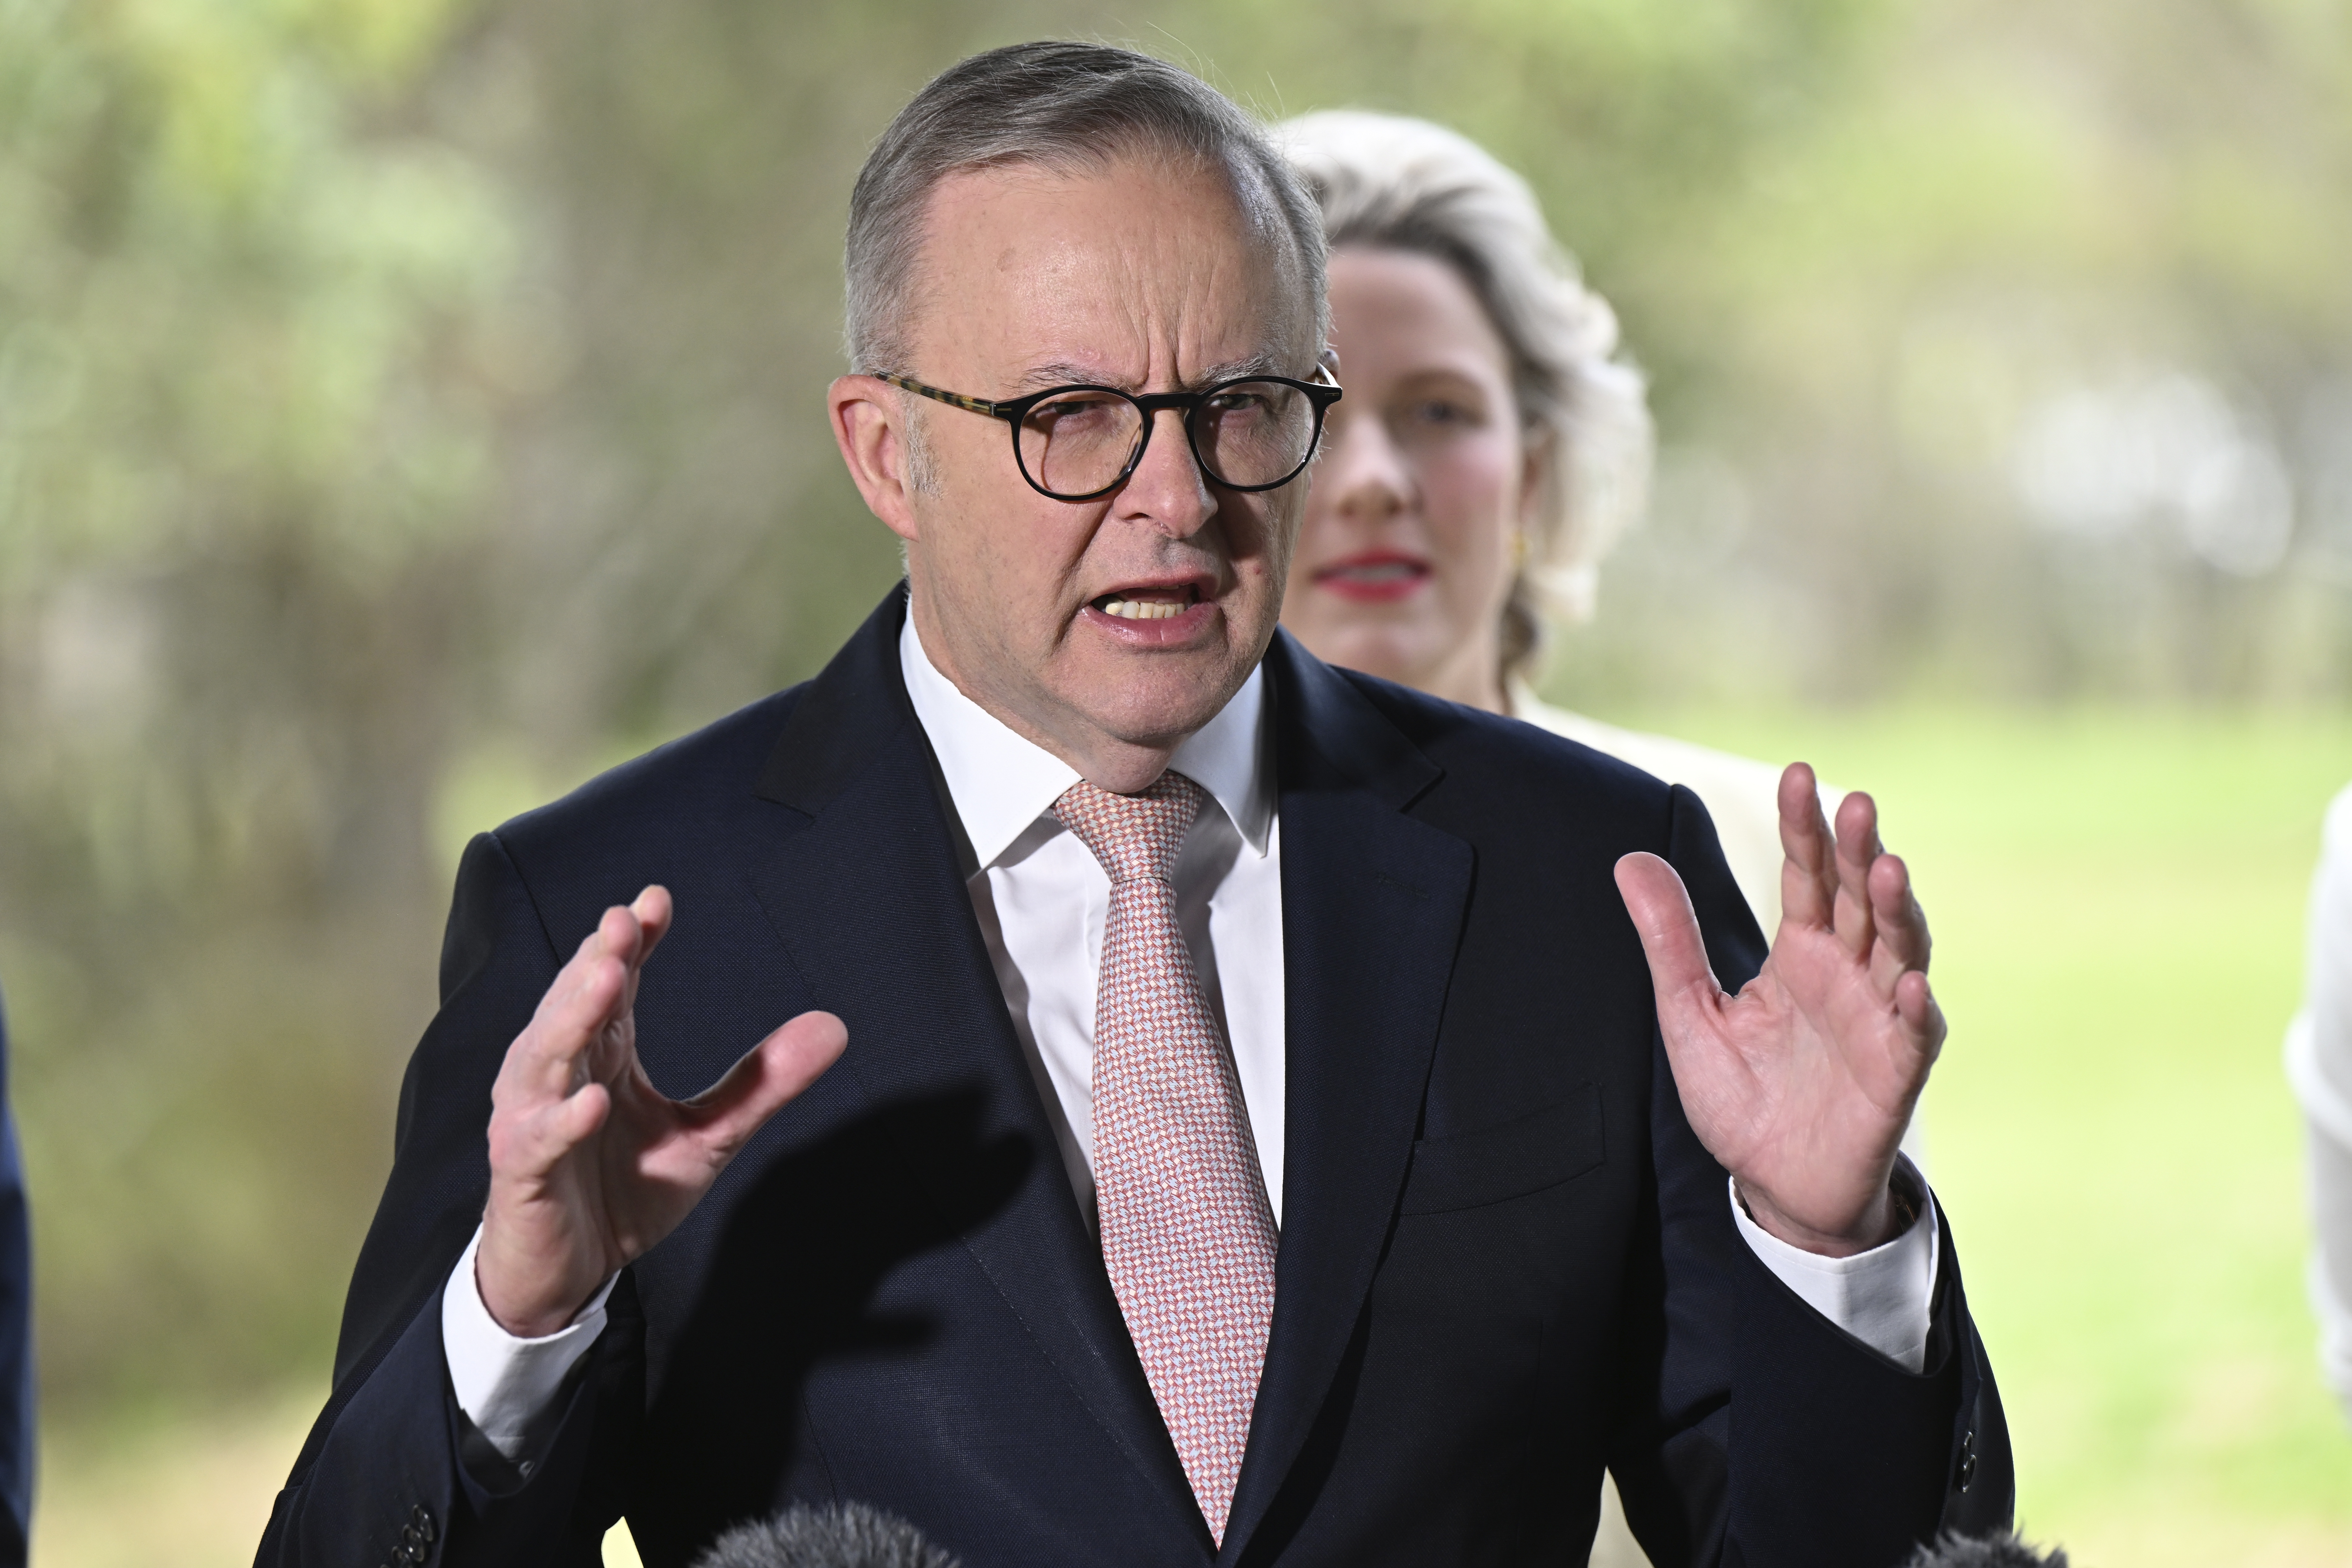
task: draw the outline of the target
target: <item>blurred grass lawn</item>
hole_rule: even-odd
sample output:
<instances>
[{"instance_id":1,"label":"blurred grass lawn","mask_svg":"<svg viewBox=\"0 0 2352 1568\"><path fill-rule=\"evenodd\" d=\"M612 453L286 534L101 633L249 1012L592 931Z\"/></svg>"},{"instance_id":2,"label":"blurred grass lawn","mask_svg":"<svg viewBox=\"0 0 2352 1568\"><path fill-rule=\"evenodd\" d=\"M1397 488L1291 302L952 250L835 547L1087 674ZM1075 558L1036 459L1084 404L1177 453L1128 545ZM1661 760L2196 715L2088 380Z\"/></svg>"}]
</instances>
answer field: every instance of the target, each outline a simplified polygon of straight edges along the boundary
<instances>
[{"instance_id":1,"label":"blurred grass lawn","mask_svg":"<svg viewBox=\"0 0 2352 1568\"><path fill-rule=\"evenodd\" d=\"M2303 913L2323 804L2352 774L2352 719L2314 716L1960 712L1919 707L1840 716L1686 715L1659 727L1757 756L1806 756L1834 783L1872 788L1884 804L1889 842L1911 860L1939 941L1935 972L1954 1033L1928 1100L1928 1155L1964 1253L1970 1295L2002 1384L2021 1472L2021 1522L2033 1536L2067 1544L2081 1568L2352 1564L2352 1440L2320 1387L2301 1281L2305 1245L2298 1117L2282 1082L2278 1045L2300 988ZM315 1401L308 1389L278 1405L122 1435L50 1432L34 1557L38 1568L112 1568L245 1563Z\"/></svg>"},{"instance_id":2,"label":"blurred grass lawn","mask_svg":"<svg viewBox=\"0 0 2352 1568\"><path fill-rule=\"evenodd\" d=\"M1895 713L1842 717L1688 718L1679 732L1764 757L1804 757L1840 787L1868 787L1881 800L1888 844L1909 858L1938 943L1933 972L1953 1033L1928 1094L1925 1135L1935 1184L1951 1213L1969 1288L2008 1406L2021 1476L2020 1523L2032 1536L2064 1543L2084 1568L2352 1563L2352 1440L2321 1386L2301 1276L2306 1249L2299 1116L2284 1085L2279 1045L2301 993L2304 911L2324 803L2352 777L2352 722L2318 716Z\"/></svg>"}]
</instances>

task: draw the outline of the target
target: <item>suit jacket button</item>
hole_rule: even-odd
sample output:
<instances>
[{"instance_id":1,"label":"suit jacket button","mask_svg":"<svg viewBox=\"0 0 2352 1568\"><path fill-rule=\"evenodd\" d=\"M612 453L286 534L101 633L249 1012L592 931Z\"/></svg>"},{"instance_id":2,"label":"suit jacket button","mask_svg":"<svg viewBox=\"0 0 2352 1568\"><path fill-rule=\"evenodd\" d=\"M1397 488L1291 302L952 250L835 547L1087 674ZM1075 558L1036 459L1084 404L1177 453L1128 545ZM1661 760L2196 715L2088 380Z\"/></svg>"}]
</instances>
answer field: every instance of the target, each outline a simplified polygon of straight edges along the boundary
<instances>
[{"instance_id":1,"label":"suit jacket button","mask_svg":"<svg viewBox=\"0 0 2352 1568\"><path fill-rule=\"evenodd\" d=\"M1973 1482L1977 1469L1977 1458L1975 1453L1976 1433L1971 1429L1965 1433L1960 1444L1960 1454L1955 1476L1956 1490L1966 1493Z\"/></svg>"},{"instance_id":2,"label":"suit jacket button","mask_svg":"<svg viewBox=\"0 0 2352 1568\"><path fill-rule=\"evenodd\" d=\"M429 1546L436 1539L436 1528L431 1512L421 1504L412 1505L409 1521L422 1542Z\"/></svg>"}]
</instances>

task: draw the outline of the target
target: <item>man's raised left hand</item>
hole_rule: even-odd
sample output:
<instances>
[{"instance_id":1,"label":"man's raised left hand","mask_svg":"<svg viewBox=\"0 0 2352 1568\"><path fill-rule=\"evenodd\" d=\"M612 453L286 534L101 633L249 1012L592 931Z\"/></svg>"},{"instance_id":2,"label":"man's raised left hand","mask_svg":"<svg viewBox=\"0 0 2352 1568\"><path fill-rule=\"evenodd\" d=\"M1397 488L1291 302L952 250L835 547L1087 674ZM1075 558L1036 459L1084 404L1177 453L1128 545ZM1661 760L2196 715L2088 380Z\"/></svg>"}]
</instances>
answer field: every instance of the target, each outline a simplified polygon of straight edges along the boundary
<instances>
[{"instance_id":1,"label":"man's raised left hand","mask_svg":"<svg viewBox=\"0 0 2352 1568\"><path fill-rule=\"evenodd\" d=\"M1849 793L1839 807L1834 836L1823 817L1811 768L1798 762L1780 780L1783 917L1764 967L1736 997L1723 991L1711 970L1688 895L1673 866L1656 855L1634 852L1619 861L1615 876L1650 965L1662 1034L1686 1115L1704 1145L1731 1174L1751 1218L1772 1235L1818 1255L1848 1256L1885 1243L1899 1230L1889 1185L1895 1152L1948 1030L1927 980L1930 937L1903 862L1882 849L1873 800Z\"/></svg>"}]
</instances>

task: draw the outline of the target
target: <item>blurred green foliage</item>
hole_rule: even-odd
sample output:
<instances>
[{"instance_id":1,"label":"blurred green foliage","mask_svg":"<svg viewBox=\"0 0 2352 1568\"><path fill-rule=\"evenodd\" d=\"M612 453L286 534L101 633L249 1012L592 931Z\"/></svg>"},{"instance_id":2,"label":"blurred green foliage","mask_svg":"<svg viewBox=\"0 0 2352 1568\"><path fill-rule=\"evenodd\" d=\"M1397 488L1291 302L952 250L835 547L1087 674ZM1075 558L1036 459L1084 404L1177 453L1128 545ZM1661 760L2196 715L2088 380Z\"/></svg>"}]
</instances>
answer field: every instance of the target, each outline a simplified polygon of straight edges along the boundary
<instances>
[{"instance_id":1,"label":"blurred green foliage","mask_svg":"<svg viewBox=\"0 0 2352 1568\"><path fill-rule=\"evenodd\" d=\"M429 949L423 802L436 788L468 575L495 471L499 301L520 239L508 192L478 161L413 123L415 91L444 58L455 16L446 6L347 0L249 5L10 3L0 6L0 956L18 1028L16 1080L37 1214L45 1384L58 1406L263 1378L325 1343L338 1254L347 1254L381 1164L393 1016L410 1023L424 1002L382 960Z\"/></svg>"},{"instance_id":2,"label":"blurred green foliage","mask_svg":"<svg viewBox=\"0 0 2352 1568\"><path fill-rule=\"evenodd\" d=\"M1457 123L1529 174L1652 373L1666 443L1655 518L1612 565L1595 622L1562 633L1549 686L1577 703L1843 701L1916 695L2337 704L2352 686L2352 31L2324 0L1498 0L831 5L740 0L0 0L0 948L37 1217L45 1386L67 1414L212 1397L321 1364L344 1275L389 1157L391 1098L404 1054L430 1011L433 939L457 843L604 763L809 673L893 579L896 553L839 472L820 402L838 362L838 246L849 183L872 137L926 77L971 49L1047 33L1126 40L1186 62L1268 116L1344 102Z\"/></svg>"}]
</instances>

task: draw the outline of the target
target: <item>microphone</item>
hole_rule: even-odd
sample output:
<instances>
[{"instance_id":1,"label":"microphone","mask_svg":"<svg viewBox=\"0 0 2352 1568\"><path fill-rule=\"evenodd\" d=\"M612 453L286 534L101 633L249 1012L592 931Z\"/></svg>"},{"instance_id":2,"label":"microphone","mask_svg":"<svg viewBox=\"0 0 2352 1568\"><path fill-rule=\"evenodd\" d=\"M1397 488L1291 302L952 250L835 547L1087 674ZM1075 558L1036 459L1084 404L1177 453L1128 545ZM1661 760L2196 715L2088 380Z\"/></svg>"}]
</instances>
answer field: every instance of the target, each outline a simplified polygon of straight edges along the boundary
<instances>
[{"instance_id":1,"label":"microphone","mask_svg":"<svg viewBox=\"0 0 2352 1568\"><path fill-rule=\"evenodd\" d=\"M1920 1545L1901 1568L2070 1568L2064 1551L2053 1548L2045 1555L2010 1532L1980 1537L1964 1537L1948 1531L1931 1545Z\"/></svg>"},{"instance_id":2,"label":"microphone","mask_svg":"<svg viewBox=\"0 0 2352 1568\"><path fill-rule=\"evenodd\" d=\"M693 1563L691 1568L961 1568L957 1560L905 1520L863 1503L852 1501L822 1508L797 1503L768 1520L738 1525L718 1537Z\"/></svg>"}]
</instances>

